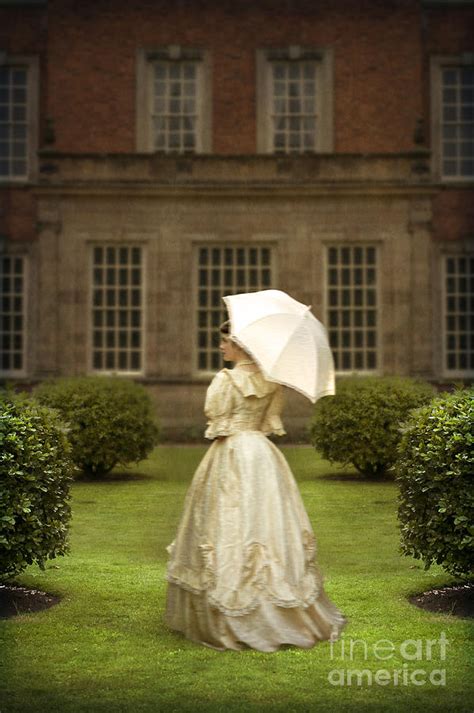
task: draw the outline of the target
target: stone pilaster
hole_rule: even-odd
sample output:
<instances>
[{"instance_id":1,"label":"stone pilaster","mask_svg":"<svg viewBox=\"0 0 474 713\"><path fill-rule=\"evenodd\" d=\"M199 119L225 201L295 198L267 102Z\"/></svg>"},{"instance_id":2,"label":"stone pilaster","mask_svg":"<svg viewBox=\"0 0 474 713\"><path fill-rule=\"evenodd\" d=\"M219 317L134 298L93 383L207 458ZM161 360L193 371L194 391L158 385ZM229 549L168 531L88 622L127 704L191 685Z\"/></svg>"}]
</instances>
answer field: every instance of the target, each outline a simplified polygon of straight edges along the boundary
<instances>
[{"instance_id":1,"label":"stone pilaster","mask_svg":"<svg viewBox=\"0 0 474 713\"><path fill-rule=\"evenodd\" d=\"M36 363L33 367L33 377L44 378L57 375L59 366L58 359L59 320L58 301L58 279L62 266L60 261L59 244L61 229L61 222L59 204L59 199L46 199L38 201L38 224L37 275L38 285L36 293L37 297L36 312L37 323L36 328Z\"/></svg>"}]
</instances>

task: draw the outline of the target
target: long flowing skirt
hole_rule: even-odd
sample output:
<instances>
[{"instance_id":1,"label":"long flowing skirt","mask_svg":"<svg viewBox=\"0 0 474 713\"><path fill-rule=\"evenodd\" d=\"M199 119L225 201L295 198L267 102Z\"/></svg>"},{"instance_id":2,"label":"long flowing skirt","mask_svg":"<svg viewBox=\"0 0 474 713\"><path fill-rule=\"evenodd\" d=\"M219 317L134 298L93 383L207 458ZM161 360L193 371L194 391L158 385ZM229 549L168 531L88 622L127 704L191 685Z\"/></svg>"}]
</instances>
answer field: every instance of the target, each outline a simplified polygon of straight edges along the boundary
<instances>
[{"instance_id":1,"label":"long flowing skirt","mask_svg":"<svg viewBox=\"0 0 474 713\"><path fill-rule=\"evenodd\" d=\"M323 576L316 560L316 540L297 485L288 464L280 450L259 431L244 431L212 444L199 465L186 495L182 516L175 539L167 548L169 555L166 577L168 583L165 616L165 622L171 629L182 632L188 639L219 650L251 648L267 652L275 651L284 643L308 649L321 640L336 640L348 620L329 599L324 589Z\"/></svg>"}]
</instances>

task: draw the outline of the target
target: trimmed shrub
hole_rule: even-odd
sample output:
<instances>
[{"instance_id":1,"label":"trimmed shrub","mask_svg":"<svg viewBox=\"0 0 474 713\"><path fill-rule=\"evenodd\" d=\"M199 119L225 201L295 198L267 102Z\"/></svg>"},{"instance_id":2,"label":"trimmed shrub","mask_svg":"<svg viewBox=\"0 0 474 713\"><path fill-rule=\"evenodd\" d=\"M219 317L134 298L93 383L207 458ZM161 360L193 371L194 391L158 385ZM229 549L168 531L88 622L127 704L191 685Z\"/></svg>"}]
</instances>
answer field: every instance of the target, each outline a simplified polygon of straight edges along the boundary
<instances>
[{"instance_id":1,"label":"trimmed shrub","mask_svg":"<svg viewBox=\"0 0 474 713\"><path fill-rule=\"evenodd\" d=\"M72 457L76 465L87 477L99 479L119 464L124 465L144 459L158 442L159 431L153 415L153 406L150 398L143 386L124 378L92 376L88 377L61 378L44 382L35 389L35 396L42 404L57 409L63 420L69 424L68 436L72 446Z\"/></svg>"},{"instance_id":2,"label":"trimmed shrub","mask_svg":"<svg viewBox=\"0 0 474 713\"><path fill-rule=\"evenodd\" d=\"M398 447L398 459L394 467L399 490L399 501L398 514L402 540L401 549L403 553L425 561L425 571L434 563L441 565L454 576L472 575L474 564L474 389L467 389L437 398L429 405L413 412L403 428L403 435Z\"/></svg>"},{"instance_id":3,"label":"trimmed shrub","mask_svg":"<svg viewBox=\"0 0 474 713\"><path fill-rule=\"evenodd\" d=\"M389 469L396 459L396 447L401 435L399 429L400 425L407 417L411 409L424 405L434 396L434 390L427 383L400 377L370 377L353 376L338 379L336 395L324 398L317 402L314 415L309 427L310 441L326 460L344 465L352 464L360 473L373 478L379 478L390 475Z\"/></svg>"},{"instance_id":4,"label":"trimmed shrub","mask_svg":"<svg viewBox=\"0 0 474 713\"><path fill-rule=\"evenodd\" d=\"M19 574L29 565L35 562L44 570L45 561L66 554L69 550L68 529L71 512L69 502L74 467L70 455L70 446L65 433L65 428L55 412L32 401L0 393L0 579L4 580Z\"/></svg>"}]
</instances>

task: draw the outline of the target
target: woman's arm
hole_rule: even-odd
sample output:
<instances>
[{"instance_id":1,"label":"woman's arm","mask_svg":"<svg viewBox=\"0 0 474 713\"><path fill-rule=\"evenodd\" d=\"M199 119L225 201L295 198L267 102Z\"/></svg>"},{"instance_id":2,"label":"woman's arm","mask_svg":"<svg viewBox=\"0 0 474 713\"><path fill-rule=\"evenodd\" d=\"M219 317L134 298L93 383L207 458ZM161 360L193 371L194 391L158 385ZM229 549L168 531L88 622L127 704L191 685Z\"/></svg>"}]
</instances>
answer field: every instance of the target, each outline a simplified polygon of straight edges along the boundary
<instances>
[{"instance_id":1,"label":"woman's arm","mask_svg":"<svg viewBox=\"0 0 474 713\"><path fill-rule=\"evenodd\" d=\"M233 392L234 388L232 382L228 376L226 370L221 370L214 378L209 387L207 392L204 411L208 419L207 426L205 433L205 438L210 439L223 439L232 433Z\"/></svg>"}]
</instances>

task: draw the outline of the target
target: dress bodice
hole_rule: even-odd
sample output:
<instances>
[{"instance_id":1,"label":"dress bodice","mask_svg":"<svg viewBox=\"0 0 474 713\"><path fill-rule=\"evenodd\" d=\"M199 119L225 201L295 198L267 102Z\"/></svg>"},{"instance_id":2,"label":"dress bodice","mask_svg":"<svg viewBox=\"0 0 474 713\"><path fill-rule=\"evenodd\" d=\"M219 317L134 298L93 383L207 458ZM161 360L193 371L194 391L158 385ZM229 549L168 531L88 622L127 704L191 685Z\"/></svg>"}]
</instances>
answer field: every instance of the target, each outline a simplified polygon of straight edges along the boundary
<instances>
[{"instance_id":1,"label":"dress bodice","mask_svg":"<svg viewBox=\"0 0 474 713\"><path fill-rule=\"evenodd\" d=\"M260 431L266 435L273 433L284 436L285 432L280 416L283 405L283 396L282 387L275 383L267 381L260 371L252 372L237 367L233 369L223 369L217 373L210 385L207 392L204 411L208 419L207 429L205 433L206 438L213 439L219 436L228 436L243 431Z\"/></svg>"}]
</instances>

